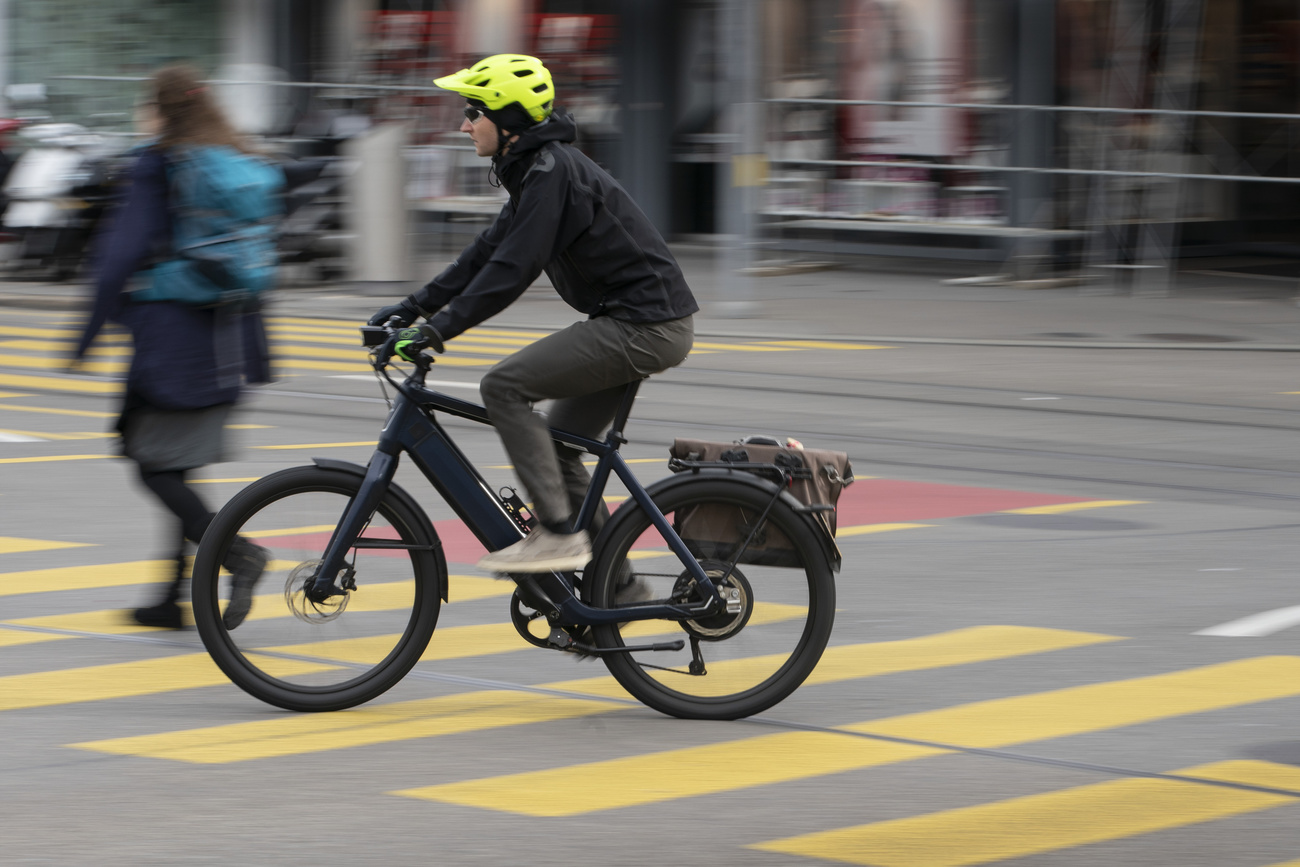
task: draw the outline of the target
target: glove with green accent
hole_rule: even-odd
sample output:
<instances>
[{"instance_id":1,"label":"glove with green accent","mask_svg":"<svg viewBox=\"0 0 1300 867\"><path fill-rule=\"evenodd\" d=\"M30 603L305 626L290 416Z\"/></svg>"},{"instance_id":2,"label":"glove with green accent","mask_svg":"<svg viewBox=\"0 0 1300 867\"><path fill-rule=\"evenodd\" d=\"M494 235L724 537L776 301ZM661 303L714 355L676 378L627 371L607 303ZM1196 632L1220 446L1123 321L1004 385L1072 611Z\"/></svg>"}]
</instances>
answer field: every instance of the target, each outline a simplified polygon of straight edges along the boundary
<instances>
[{"instance_id":1,"label":"glove with green accent","mask_svg":"<svg viewBox=\"0 0 1300 867\"><path fill-rule=\"evenodd\" d=\"M428 348L439 354L445 351L441 335L430 325L426 323L419 326L403 329L394 334L385 347L385 359L395 354L407 362L414 362L421 351Z\"/></svg>"}]
</instances>

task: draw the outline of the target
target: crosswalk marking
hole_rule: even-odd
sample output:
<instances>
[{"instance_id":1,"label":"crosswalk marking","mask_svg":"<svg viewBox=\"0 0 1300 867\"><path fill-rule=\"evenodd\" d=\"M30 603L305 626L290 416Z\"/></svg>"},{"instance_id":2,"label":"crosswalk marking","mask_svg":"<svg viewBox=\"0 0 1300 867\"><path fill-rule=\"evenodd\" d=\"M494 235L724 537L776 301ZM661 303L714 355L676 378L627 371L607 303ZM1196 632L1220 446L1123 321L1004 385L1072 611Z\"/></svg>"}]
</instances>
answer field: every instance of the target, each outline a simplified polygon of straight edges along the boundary
<instances>
[{"instance_id":1,"label":"crosswalk marking","mask_svg":"<svg viewBox=\"0 0 1300 867\"><path fill-rule=\"evenodd\" d=\"M839 727L842 731L885 736L956 747L994 748L1103 730L1187 714L1300 695L1300 657L1263 657L1146 677L993 700ZM740 790L767 783L762 738L749 738L711 746L709 763L728 773L700 774L696 748L407 790L403 795L526 815L569 816L684 797L690 787L696 795ZM635 781L648 764L682 782L670 790L639 786ZM821 743L822 733L792 732L782 744L798 753L800 738ZM887 750L866 754L872 766L906 760ZM815 765L805 774L781 777L786 780L818 776ZM845 771L866 766L847 761L836 770ZM552 796L558 791L566 792L563 800Z\"/></svg>"},{"instance_id":2,"label":"crosswalk marking","mask_svg":"<svg viewBox=\"0 0 1300 867\"><path fill-rule=\"evenodd\" d=\"M628 704L556 698L536 693L522 694L493 690L436 698L369 706L330 715L286 718L76 744L81 748L121 754L148 756L200 763L223 763L299 754L497 728L543 719L556 719L602 714L627 708ZM1028 627L978 627L912 639L829 648L807 683L824 684L888 674L945 667L1120 640L1112 636ZM599 698L627 699L627 695L612 677L602 676L544 684L543 688ZM508 712L494 716L491 708L506 707ZM754 765L752 755L743 764Z\"/></svg>"},{"instance_id":3,"label":"crosswalk marking","mask_svg":"<svg viewBox=\"0 0 1300 867\"><path fill-rule=\"evenodd\" d=\"M915 523L880 523L836 528L836 538L840 538L908 529L929 527L934 525Z\"/></svg>"},{"instance_id":4,"label":"crosswalk marking","mask_svg":"<svg viewBox=\"0 0 1300 867\"><path fill-rule=\"evenodd\" d=\"M936 813L804 835L752 845L752 849L873 867L962 867L1018 858L1187 826L1297 803L1294 796L1205 785L1177 780L1139 778L1116 780ZM1300 791L1300 768L1259 761L1242 760L1221 762L1175 771L1180 776Z\"/></svg>"},{"instance_id":5,"label":"crosswalk marking","mask_svg":"<svg viewBox=\"0 0 1300 867\"><path fill-rule=\"evenodd\" d=\"M95 454L91 455L71 455L37 456L14 458L0 458L0 464L19 463L39 463L69 461L113 459L120 456L105 454Z\"/></svg>"},{"instance_id":6,"label":"crosswalk marking","mask_svg":"<svg viewBox=\"0 0 1300 867\"><path fill-rule=\"evenodd\" d=\"M5 573L0 574L0 596L154 583L171 580L170 570L176 568L173 560L146 560L109 564L63 567Z\"/></svg>"},{"instance_id":7,"label":"crosswalk marking","mask_svg":"<svg viewBox=\"0 0 1300 867\"><path fill-rule=\"evenodd\" d=\"M355 447L373 447L377 445L377 441L357 441L355 442L321 443L293 444L279 444L254 446L250 448L261 450L282 450L328 448ZM332 526L325 529L333 529Z\"/></svg>"},{"instance_id":8,"label":"crosswalk marking","mask_svg":"<svg viewBox=\"0 0 1300 867\"><path fill-rule=\"evenodd\" d=\"M121 391L123 385L114 381L101 381L92 379L51 376L39 376L19 374L0 374L0 386L16 387L46 391L59 391L92 394L115 394Z\"/></svg>"},{"instance_id":9,"label":"crosswalk marking","mask_svg":"<svg viewBox=\"0 0 1300 867\"><path fill-rule=\"evenodd\" d=\"M24 369L63 370L67 368L68 360L61 358L40 356L20 355L9 353L0 353L0 366ZM79 369L92 373L126 373L129 363L118 361L83 361L78 364Z\"/></svg>"},{"instance_id":10,"label":"crosswalk marking","mask_svg":"<svg viewBox=\"0 0 1300 867\"><path fill-rule=\"evenodd\" d=\"M31 438L37 441L66 441L100 439L104 439L118 436L116 432L99 431L87 432L44 432L8 429L0 429L0 434L10 434Z\"/></svg>"},{"instance_id":11,"label":"crosswalk marking","mask_svg":"<svg viewBox=\"0 0 1300 867\"><path fill-rule=\"evenodd\" d=\"M394 791L393 795L535 816L558 817L728 791L901 762L945 753L941 749L847 738L841 735L813 732L789 732L746 739L741 750L731 743L692 747L667 753L655 753L562 769ZM532 788L555 783L572 786L581 778L581 790Z\"/></svg>"},{"instance_id":12,"label":"crosswalk marking","mask_svg":"<svg viewBox=\"0 0 1300 867\"><path fill-rule=\"evenodd\" d=\"M91 547L91 543L67 542L0 536L0 554L32 552L80 547Z\"/></svg>"},{"instance_id":13,"label":"crosswalk marking","mask_svg":"<svg viewBox=\"0 0 1300 867\"><path fill-rule=\"evenodd\" d=\"M154 659L0 677L0 711L5 711L156 694L191 688L228 684L229 680L206 653L188 653ZM290 676L334 669L330 664L263 657L255 657L264 670L276 676Z\"/></svg>"},{"instance_id":14,"label":"crosswalk marking","mask_svg":"<svg viewBox=\"0 0 1300 867\"><path fill-rule=\"evenodd\" d=\"M1041 515L1046 514L1059 514L1082 510L1140 504L1146 501L1116 500L1097 500L1091 501L1055 504L1003 510L1005 514Z\"/></svg>"},{"instance_id":15,"label":"crosswalk marking","mask_svg":"<svg viewBox=\"0 0 1300 867\"><path fill-rule=\"evenodd\" d=\"M39 407L11 404L0 404L0 410L7 411L69 416L93 418L111 418L116 417L118 413L96 411ZM5 396L1 392L0 397Z\"/></svg>"}]
</instances>

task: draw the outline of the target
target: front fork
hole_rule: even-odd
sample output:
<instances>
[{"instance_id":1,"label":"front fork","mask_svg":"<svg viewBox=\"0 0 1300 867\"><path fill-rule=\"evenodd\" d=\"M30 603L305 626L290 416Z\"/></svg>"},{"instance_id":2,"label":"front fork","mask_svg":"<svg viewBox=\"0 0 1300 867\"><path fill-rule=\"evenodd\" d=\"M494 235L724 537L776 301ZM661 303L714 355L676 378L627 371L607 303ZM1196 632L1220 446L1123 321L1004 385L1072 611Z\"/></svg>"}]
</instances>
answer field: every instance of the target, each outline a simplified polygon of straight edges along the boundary
<instances>
[{"instance_id":1,"label":"front fork","mask_svg":"<svg viewBox=\"0 0 1300 867\"><path fill-rule=\"evenodd\" d=\"M314 603L321 603L333 596L341 595L347 592L337 582L338 577L347 567L347 556L387 492L394 476L399 462L397 455L375 451L360 487L333 533L328 544L320 567L305 589L307 598Z\"/></svg>"}]
</instances>

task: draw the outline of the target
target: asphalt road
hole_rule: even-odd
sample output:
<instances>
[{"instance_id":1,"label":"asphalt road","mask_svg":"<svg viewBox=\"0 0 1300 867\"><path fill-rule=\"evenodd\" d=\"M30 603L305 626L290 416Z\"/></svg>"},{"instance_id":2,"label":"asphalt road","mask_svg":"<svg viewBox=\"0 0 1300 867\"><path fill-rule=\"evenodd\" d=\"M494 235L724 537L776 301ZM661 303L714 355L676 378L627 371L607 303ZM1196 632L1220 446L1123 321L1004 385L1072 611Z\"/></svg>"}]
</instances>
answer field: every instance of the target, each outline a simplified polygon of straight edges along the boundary
<instances>
[{"instance_id":1,"label":"asphalt road","mask_svg":"<svg viewBox=\"0 0 1300 867\"><path fill-rule=\"evenodd\" d=\"M0 860L7 864L543 864L810 865L836 862L894 867L977 864L1265 867L1300 863L1300 594L1294 564L1300 515L1300 383L1292 354L791 341L703 336L689 362L643 387L625 449L645 481L662 476L671 438L774 433L850 453L859 481L845 493L833 659L793 696L757 719L725 723L684 722L614 700L559 719L536 687L602 676L602 667L526 646L427 663L372 705L332 715L300 716L265 706L231 686L206 659L196 634L130 630L118 610L150 601L166 549L161 511L145 498L108 440L123 343L100 342L99 368L67 376L54 361L72 314L0 309ZM284 378L252 395L237 418L240 460L206 469L199 491L217 506L250 480L319 455L365 463L385 406L344 321L291 319L274 323ZM492 359L542 332L487 327L455 343L432 377L464 398ZM445 425L493 485L513 482L493 433L454 418ZM439 629L506 622L506 595L457 601L454 588ZM438 522L453 516L409 466L398 477ZM474 577L473 563L452 563L452 573Z\"/></svg>"}]
</instances>

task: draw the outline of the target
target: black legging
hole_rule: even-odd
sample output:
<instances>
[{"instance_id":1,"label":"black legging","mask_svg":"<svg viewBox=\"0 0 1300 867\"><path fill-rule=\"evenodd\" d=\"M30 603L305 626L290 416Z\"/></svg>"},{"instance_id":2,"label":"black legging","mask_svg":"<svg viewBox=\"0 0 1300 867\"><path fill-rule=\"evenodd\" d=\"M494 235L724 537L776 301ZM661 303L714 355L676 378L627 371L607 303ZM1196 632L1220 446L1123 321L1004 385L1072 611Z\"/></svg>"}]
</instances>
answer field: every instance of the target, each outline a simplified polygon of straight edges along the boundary
<instances>
[{"instance_id":1,"label":"black legging","mask_svg":"<svg viewBox=\"0 0 1300 867\"><path fill-rule=\"evenodd\" d=\"M176 571L167 592L165 601L173 602L178 599L185 566L185 544L187 540L198 543L214 515L187 484L185 470L159 471L149 471L141 467L139 473L142 482L179 520L177 547L175 555Z\"/></svg>"}]
</instances>

